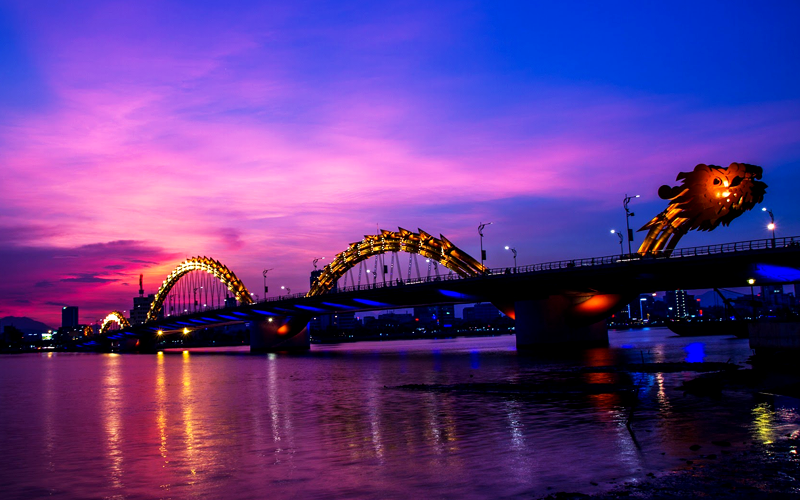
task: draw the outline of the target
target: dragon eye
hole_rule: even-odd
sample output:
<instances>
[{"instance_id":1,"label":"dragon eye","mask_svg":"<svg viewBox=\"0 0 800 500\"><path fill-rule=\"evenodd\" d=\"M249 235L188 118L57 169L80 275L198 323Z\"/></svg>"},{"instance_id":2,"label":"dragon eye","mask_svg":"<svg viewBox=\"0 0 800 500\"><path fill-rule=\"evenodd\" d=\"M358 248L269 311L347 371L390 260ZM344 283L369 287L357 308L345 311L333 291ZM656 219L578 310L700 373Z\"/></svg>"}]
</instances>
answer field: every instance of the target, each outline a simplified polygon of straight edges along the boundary
<instances>
[{"instance_id":1,"label":"dragon eye","mask_svg":"<svg viewBox=\"0 0 800 500\"><path fill-rule=\"evenodd\" d=\"M721 183L720 179L716 178L715 178L713 182L714 185L717 185Z\"/></svg>"}]
</instances>

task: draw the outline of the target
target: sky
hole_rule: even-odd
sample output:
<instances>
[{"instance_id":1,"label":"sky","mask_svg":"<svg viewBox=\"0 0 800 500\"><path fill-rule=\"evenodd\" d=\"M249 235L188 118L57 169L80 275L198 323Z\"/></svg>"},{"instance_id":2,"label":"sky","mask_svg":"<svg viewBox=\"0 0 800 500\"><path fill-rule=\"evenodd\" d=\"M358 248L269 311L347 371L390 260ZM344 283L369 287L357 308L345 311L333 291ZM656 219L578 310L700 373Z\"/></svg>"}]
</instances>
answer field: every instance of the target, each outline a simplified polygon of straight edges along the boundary
<instances>
[{"instance_id":1,"label":"sky","mask_svg":"<svg viewBox=\"0 0 800 500\"><path fill-rule=\"evenodd\" d=\"M143 273L146 293L154 293L167 274L186 256L205 255L225 263L256 294L263 286L262 270L268 268L271 296L283 286L306 291L314 257L330 258L367 234L400 226L444 236L479 257L478 223L493 222L483 233L490 268L514 264L505 244L517 248L519 265L619 253L618 241L608 230L625 228L624 195L640 194L631 204L637 229L666 206L656 189L697 164L753 163L763 167L768 190L763 204L774 211L778 237L800 235L800 208L793 188L800 182L800 34L800 2L360 2L172 1L0 0L0 316L27 316L59 326L61 305L79 305L82 322L93 322L113 309L129 309ZM690 233L680 242L682 247L769 237L767 216L757 208L713 233Z\"/></svg>"}]
</instances>

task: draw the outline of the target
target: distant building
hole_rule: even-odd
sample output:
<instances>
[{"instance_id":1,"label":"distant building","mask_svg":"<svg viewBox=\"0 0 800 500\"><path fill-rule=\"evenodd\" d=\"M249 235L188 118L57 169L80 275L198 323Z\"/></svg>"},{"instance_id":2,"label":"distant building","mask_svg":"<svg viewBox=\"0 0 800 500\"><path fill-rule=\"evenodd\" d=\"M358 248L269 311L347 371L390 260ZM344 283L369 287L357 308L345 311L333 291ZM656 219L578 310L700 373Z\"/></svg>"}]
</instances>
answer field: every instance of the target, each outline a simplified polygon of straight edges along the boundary
<instances>
[{"instance_id":1,"label":"distant building","mask_svg":"<svg viewBox=\"0 0 800 500\"><path fill-rule=\"evenodd\" d=\"M388 326L398 326L408 324L414 321L413 315L405 313L401 314L390 312L389 313L379 314L378 319Z\"/></svg>"},{"instance_id":2,"label":"distant building","mask_svg":"<svg viewBox=\"0 0 800 500\"><path fill-rule=\"evenodd\" d=\"M788 311L793 309L797 305L797 301L792 293L785 293L783 285L777 285L761 286L761 293L762 307L768 312L777 312L784 309Z\"/></svg>"},{"instance_id":3,"label":"distant building","mask_svg":"<svg viewBox=\"0 0 800 500\"><path fill-rule=\"evenodd\" d=\"M6 349L18 347L21 342L22 342L24 337L24 333L13 325L7 325L3 327L3 332L0 338L0 348Z\"/></svg>"},{"instance_id":4,"label":"distant building","mask_svg":"<svg viewBox=\"0 0 800 500\"><path fill-rule=\"evenodd\" d=\"M481 303L471 307L465 308L463 311L463 319L466 321L472 321L484 323L489 323L497 319L501 314L499 310L495 306L490 303Z\"/></svg>"},{"instance_id":5,"label":"distant building","mask_svg":"<svg viewBox=\"0 0 800 500\"><path fill-rule=\"evenodd\" d=\"M638 304L632 304L631 313L632 311L632 316L637 317L643 321L648 319L653 313L655 308L656 298L651 294L639 294Z\"/></svg>"},{"instance_id":6,"label":"distant building","mask_svg":"<svg viewBox=\"0 0 800 500\"><path fill-rule=\"evenodd\" d=\"M78 315L79 315L77 306L64 306L62 309L62 327L73 328L78 327L79 323Z\"/></svg>"},{"instance_id":7,"label":"distant building","mask_svg":"<svg viewBox=\"0 0 800 500\"><path fill-rule=\"evenodd\" d=\"M667 311L668 317L672 319L685 318L697 314L698 310L698 304L693 295L688 295L685 290L675 290L673 291L667 291L665 295L665 301L667 305Z\"/></svg>"},{"instance_id":8,"label":"distant building","mask_svg":"<svg viewBox=\"0 0 800 500\"><path fill-rule=\"evenodd\" d=\"M155 299L154 293L146 296L138 296L133 298L133 306L130 312L130 321L132 325L138 324L142 324L146 321L147 315ZM163 318L163 308L159 316Z\"/></svg>"},{"instance_id":9,"label":"distant building","mask_svg":"<svg viewBox=\"0 0 800 500\"><path fill-rule=\"evenodd\" d=\"M421 325L437 324L442 326L452 324L452 322L455 317L455 312L454 305L438 305L434 306L423 306L414 308L414 319Z\"/></svg>"},{"instance_id":10,"label":"distant building","mask_svg":"<svg viewBox=\"0 0 800 500\"><path fill-rule=\"evenodd\" d=\"M340 312L340 313L321 315L312 318L308 325L311 333L331 331L352 331L360 322L355 317L355 313L351 312Z\"/></svg>"}]
</instances>

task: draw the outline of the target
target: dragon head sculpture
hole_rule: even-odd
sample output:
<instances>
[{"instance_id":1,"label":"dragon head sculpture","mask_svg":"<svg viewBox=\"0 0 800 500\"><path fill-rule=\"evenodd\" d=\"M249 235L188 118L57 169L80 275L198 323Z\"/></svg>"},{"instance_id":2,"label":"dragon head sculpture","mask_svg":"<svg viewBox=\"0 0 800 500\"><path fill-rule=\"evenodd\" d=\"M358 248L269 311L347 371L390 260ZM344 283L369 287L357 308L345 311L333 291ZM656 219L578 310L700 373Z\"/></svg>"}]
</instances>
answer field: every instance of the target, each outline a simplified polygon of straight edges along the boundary
<instances>
[{"instance_id":1,"label":"dragon head sculpture","mask_svg":"<svg viewBox=\"0 0 800 500\"><path fill-rule=\"evenodd\" d=\"M711 231L721 224L727 226L736 218L763 200L767 185L760 181L763 171L759 166L742 163L733 163L727 168L713 165L699 164L690 172L680 172L676 179L683 182L678 186L662 185L658 191L659 197L670 201L667 208L639 230L650 230L639 250L640 254L654 253L661 250L672 250L682 235L691 230Z\"/></svg>"}]
</instances>

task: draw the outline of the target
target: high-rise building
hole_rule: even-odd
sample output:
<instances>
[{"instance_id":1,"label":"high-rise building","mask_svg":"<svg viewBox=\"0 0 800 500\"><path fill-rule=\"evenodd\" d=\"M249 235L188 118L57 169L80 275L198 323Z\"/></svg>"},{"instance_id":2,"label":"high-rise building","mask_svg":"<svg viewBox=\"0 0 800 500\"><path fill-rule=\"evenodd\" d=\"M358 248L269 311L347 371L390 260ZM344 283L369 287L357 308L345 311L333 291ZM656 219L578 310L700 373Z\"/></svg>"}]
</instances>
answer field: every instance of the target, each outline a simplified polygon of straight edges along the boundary
<instances>
[{"instance_id":1,"label":"high-rise building","mask_svg":"<svg viewBox=\"0 0 800 500\"><path fill-rule=\"evenodd\" d=\"M631 308L632 316L637 318L643 321L648 319L653 310L656 298L653 294L640 294L638 300L638 304L631 304Z\"/></svg>"},{"instance_id":2,"label":"high-rise building","mask_svg":"<svg viewBox=\"0 0 800 500\"><path fill-rule=\"evenodd\" d=\"M665 300L667 304L668 316L670 318L685 318L696 313L697 307L694 296L687 294L685 290L675 290L673 291L667 291L665 295Z\"/></svg>"},{"instance_id":3,"label":"high-rise building","mask_svg":"<svg viewBox=\"0 0 800 500\"><path fill-rule=\"evenodd\" d=\"M79 322L78 315L79 315L77 306L64 306L62 309L62 327L75 328L78 326Z\"/></svg>"},{"instance_id":4,"label":"high-rise building","mask_svg":"<svg viewBox=\"0 0 800 500\"><path fill-rule=\"evenodd\" d=\"M155 299L155 294L150 294L146 296L133 297L133 306L130 312L130 320L131 324L142 324L146 321L147 315ZM163 318L163 307L159 316Z\"/></svg>"}]
</instances>

